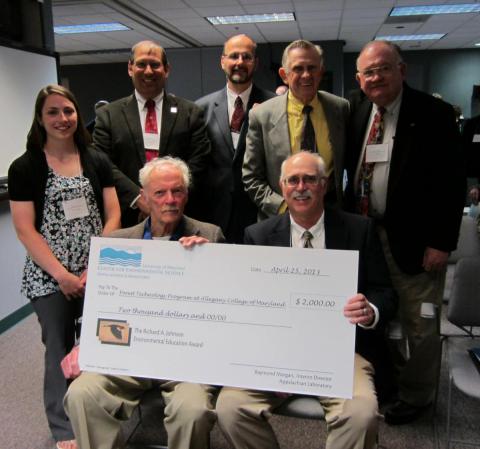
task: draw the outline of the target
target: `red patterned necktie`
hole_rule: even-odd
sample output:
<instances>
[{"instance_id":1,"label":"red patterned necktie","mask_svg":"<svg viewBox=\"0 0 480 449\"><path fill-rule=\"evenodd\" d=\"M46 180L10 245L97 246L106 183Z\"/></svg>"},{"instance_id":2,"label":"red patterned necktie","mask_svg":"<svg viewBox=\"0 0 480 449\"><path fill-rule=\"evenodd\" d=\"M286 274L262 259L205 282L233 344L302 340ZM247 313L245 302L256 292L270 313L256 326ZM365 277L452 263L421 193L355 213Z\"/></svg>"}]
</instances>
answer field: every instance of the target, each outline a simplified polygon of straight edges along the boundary
<instances>
[{"instance_id":1,"label":"red patterned necktie","mask_svg":"<svg viewBox=\"0 0 480 449\"><path fill-rule=\"evenodd\" d=\"M359 176L358 197L358 212L365 216L367 216L369 212L369 199L371 191L371 184L375 163L375 162L366 163L366 149L365 149ZM367 141L367 146L370 145L379 144L383 142L384 127L384 114L387 110L383 107L379 107L372 122Z\"/></svg>"},{"instance_id":2,"label":"red patterned necktie","mask_svg":"<svg viewBox=\"0 0 480 449\"><path fill-rule=\"evenodd\" d=\"M157 120L155 108L155 101L152 99L148 99L145 104L147 108L147 112L145 124L145 133L158 134ZM146 149L146 161L148 162L157 157L158 155L158 150L150 149Z\"/></svg>"},{"instance_id":3,"label":"red patterned necktie","mask_svg":"<svg viewBox=\"0 0 480 449\"><path fill-rule=\"evenodd\" d=\"M230 130L233 132L240 133L240 132L244 118L245 112L244 112L242 99L238 96L237 97L234 106L234 110L231 121Z\"/></svg>"}]
</instances>

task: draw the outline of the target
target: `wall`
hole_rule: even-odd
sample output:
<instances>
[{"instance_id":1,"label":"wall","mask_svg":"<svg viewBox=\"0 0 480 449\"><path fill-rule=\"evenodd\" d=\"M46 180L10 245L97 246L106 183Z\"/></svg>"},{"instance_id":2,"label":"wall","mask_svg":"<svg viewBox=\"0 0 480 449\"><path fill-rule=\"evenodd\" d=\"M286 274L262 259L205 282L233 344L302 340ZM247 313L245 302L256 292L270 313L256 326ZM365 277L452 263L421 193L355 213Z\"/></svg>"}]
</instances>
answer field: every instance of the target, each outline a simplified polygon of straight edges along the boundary
<instances>
[{"instance_id":1,"label":"wall","mask_svg":"<svg viewBox=\"0 0 480 449\"><path fill-rule=\"evenodd\" d=\"M444 100L452 104L460 106L465 117L471 117L471 100L473 85L480 85L480 50L471 49L463 50L440 50L403 52L403 57L407 65L407 82L413 87L431 93L436 92L441 94ZM349 53L345 55L345 92L358 88L355 79L355 61L358 54Z\"/></svg>"},{"instance_id":2,"label":"wall","mask_svg":"<svg viewBox=\"0 0 480 449\"><path fill-rule=\"evenodd\" d=\"M0 247L2 250L2 264L0 272L0 321L21 307L28 303L28 300L20 294L20 286L23 266L25 259L25 251L17 238L13 227L8 202L3 200L0 204Z\"/></svg>"},{"instance_id":3,"label":"wall","mask_svg":"<svg viewBox=\"0 0 480 449\"><path fill-rule=\"evenodd\" d=\"M202 96L219 89L225 86L225 76L220 67L220 59L223 47L211 47L180 49L168 49L167 54L171 67L167 87L168 91L177 95L194 101ZM60 70L62 83L68 86L75 94L79 102L81 111L86 122L94 118L93 104L102 98L109 101L129 95L132 91L132 86L127 71L127 61L124 63L62 66ZM255 74L255 82L261 87L273 90L281 83L278 72L281 62L282 53L287 43L276 43L272 44L260 44L256 50L259 57L259 66ZM323 88L339 95L343 95L343 42L339 41L320 42L324 50L327 74L326 79L327 83Z\"/></svg>"}]
</instances>

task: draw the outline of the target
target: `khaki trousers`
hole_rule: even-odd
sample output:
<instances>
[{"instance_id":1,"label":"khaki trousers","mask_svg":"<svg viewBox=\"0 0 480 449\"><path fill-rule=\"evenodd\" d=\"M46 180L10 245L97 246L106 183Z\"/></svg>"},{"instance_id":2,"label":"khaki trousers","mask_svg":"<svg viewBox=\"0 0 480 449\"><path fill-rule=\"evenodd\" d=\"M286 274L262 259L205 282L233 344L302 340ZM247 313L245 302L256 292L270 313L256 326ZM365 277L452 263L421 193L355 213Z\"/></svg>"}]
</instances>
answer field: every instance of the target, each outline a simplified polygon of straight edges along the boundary
<instances>
[{"instance_id":1,"label":"khaki trousers","mask_svg":"<svg viewBox=\"0 0 480 449\"><path fill-rule=\"evenodd\" d=\"M352 399L325 398L318 398L325 411L328 435L325 449L376 449L376 440L378 428L378 407L373 378L373 369L372 365L356 353L355 358L354 390ZM235 449L280 449L274 433L268 421L273 410L285 400L274 393L268 392L247 390L230 387L223 387L219 394L216 407L219 426Z\"/></svg>"},{"instance_id":2,"label":"khaki trousers","mask_svg":"<svg viewBox=\"0 0 480 449\"><path fill-rule=\"evenodd\" d=\"M111 376L87 372L83 372L70 386L65 397L64 404L72 425L79 449L116 449L124 447L121 432L121 421L129 418L139 403L143 393L159 383L166 406L164 423L168 436L168 449L209 449L209 434L215 422L216 417L212 402L214 388L206 385L172 382L159 382L146 379L123 376Z\"/></svg>"},{"instance_id":3,"label":"khaki trousers","mask_svg":"<svg viewBox=\"0 0 480 449\"><path fill-rule=\"evenodd\" d=\"M439 370L441 345L439 333L439 322L441 311L446 270L434 272L425 272L415 275L409 275L402 272L396 263L391 253L386 233L382 227L378 227L379 234L393 285L399 297L398 320L402 329L402 337L389 341L397 376L399 399L413 406L426 406L434 400ZM428 318L421 315L422 303L432 303L435 308L435 316Z\"/></svg>"}]
</instances>

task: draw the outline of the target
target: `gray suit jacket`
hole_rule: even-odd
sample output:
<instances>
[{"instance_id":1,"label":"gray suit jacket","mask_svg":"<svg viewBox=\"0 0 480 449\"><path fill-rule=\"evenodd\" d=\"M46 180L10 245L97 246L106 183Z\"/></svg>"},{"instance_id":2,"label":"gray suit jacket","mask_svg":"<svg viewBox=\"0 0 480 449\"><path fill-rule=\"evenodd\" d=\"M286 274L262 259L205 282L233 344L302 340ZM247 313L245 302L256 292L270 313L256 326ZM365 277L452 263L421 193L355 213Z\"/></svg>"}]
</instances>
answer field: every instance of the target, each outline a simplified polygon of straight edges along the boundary
<instances>
[{"instance_id":1,"label":"gray suit jacket","mask_svg":"<svg viewBox=\"0 0 480 449\"><path fill-rule=\"evenodd\" d=\"M282 95L267 101L250 111L249 120L249 130L247 135L245 156L243 166L243 181L247 192L259 209L259 218L264 218L277 214L283 200L279 184L281 163L291 155L287 110L287 95ZM337 201L341 201L343 195L342 186L346 140L346 128L349 112L348 102L344 99L323 91L318 91L318 97L323 107L328 125L334 163L335 192Z\"/></svg>"},{"instance_id":2,"label":"gray suit jacket","mask_svg":"<svg viewBox=\"0 0 480 449\"><path fill-rule=\"evenodd\" d=\"M190 218L184 215L183 225L184 225L183 231L179 237L196 235L207 238L211 243L220 243L226 241L220 228L211 224L198 221ZM142 239L143 237L146 219L140 223L131 227L114 231L107 237L118 238Z\"/></svg>"}]
</instances>

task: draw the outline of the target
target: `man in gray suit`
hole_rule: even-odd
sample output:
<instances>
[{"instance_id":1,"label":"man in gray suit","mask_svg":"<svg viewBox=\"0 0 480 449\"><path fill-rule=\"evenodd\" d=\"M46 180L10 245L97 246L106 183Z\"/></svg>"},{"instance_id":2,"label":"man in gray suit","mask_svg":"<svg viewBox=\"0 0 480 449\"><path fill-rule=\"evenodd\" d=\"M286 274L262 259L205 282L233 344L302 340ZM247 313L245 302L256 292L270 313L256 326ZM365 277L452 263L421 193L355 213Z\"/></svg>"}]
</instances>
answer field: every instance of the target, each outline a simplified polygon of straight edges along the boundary
<instances>
[{"instance_id":1,"label":"man in gray suit","mask_svg":"<svg viewBox=\"0 0 480 449\"><path fill-rule=\"evenodd\" d=\"M121 421L129 418L139 403L143 393L159 385L165 402L165 426L168 436L168 448L173 449L209 449L209 433L215 422L215 414L212 403L213 386L194 384L184 382L162 381L124 376L113 376L84 371L70 386L65 397L65 407L72 424L73 430L80 449L117 449L122 446L121 439ZM219 227L189 218L182 213L188 198L190 175L188 167L181 159L165 157L148 162L140 172L141 191L142 199L150 210L150 216L141 223L129 228L116 231L109 237L148 239L178 240L185 248L208 242L221 242L225 239ZM77 346L61 363L66 377L71 378L79 375Z\"/></svg>"},{"instance_id":2,"label":"man in gray suit","mask_svg":"<svg viewBox=\"0 0 480 449\"><path fill-rule=\"evenodd\" d=\"M248 36L241 34L232 37L225 42L221 59L221 66L227 78L227 87L199 99L196 103L204 110L208 134L212 146L207 189L209 201L208 213L204 219L221 227L228 241L234 243L242 243L244 228L257 220L257 208L245 192L241 174L248 128L248 114L253 106L274 97L272 92L264 90L253 84L253 75L258 62L256 55L256 43Z\"/></svg>"},{"instance_id":3,"label":"man in gray suit","mask_svg":"<svg viewBox=\"0 0 480 449\"><path fill-rule=\"evenodd\" d=\"M199 189L207 166L210 146L201 109L192 102L166 93L165 85L170 73L170 68L165 51L160 45L151 41L142 41L133 46L127 70L135 88L134 94L111 103L98 111L93 137L95 147L106 153L114 165L113 169L115 184L122 211L122 226L131 226L139 222L139 211L144 217L150 213L139 193L138 173L145 163L153 158L168 155L181 158L187 163L192 173L194 190L190 193L188 209L192 216L201 215L200 194Z\"/></svg>"},{"instance_id":4,"label":"man in gray suit","mask_svg":"<svg viewBox=\"0 0 480 449\"><path fill-rule=\"evenodd\" d=\"M259 219L275 215L285 210L286 206L281 194L278 183L281 163L292 154L302 150L306 150L320 154L326 163L326 171L329 181L327 202L340 202L342 197L342 187L346 133L346 126L349 110L347 101L324 91L318 91L324 71L322 48L305 40L297 40L288 45L284 51L279 73L285 84L289 86L288 94L273 98L253 109L250 113L245 155L243 167L243 180L247 192L259 209Z\"/></svg>"}]
</instances>

